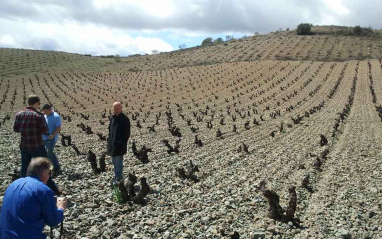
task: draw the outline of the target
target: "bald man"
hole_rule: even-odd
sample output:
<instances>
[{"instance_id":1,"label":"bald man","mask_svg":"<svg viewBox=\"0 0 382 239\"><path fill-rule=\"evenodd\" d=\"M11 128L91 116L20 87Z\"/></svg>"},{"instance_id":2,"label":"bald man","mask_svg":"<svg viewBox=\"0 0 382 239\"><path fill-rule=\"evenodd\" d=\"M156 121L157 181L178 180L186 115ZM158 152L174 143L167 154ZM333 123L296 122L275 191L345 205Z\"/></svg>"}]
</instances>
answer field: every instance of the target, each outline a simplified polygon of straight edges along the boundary
<instances>
[{"instance_id":1,"label":"bald man","mask_svg":"<svg viewBox=\"0 0 382 239\"><path fill-rule=\"evenodd\" d=\"M111 156L112 162L114 166L114 170L115 176L112 184L118 184L123 178L123 157L127 152L127 143L130 136L130 129L131 127L129 118L122 112L122 104L119 102L114 102L113 107L114 115L110 119L109 125L108 130L109 128L108 145L108 155Z\"/></svg>"}]
</instances>

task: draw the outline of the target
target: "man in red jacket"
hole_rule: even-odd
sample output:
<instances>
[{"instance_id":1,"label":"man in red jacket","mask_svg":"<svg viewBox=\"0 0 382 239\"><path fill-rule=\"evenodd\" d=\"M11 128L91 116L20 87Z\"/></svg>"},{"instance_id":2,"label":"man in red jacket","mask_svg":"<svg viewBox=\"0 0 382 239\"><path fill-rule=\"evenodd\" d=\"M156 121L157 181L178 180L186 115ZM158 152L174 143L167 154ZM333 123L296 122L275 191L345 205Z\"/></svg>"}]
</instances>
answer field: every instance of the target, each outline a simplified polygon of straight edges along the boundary
<instances>
[{"instance_id":1,"label":"man in red jacket","mask_svg":"<svg viewBox=\"0 0 382 239\"><path fill-rule=\"evenodd\" d=\"M28 98L28 107L21 111L17 113L15 119L13 128L15 132L21 133L20 152L21 150L21 169L20 176L25 177L28 166L32 158L41 157L47 157L42 135L49 135L49 129L43 114L37 111L40 106L40 98L36 95L30 95ZM50 177L47 184L53 191L57 195L61 194L56 185Z\"/></svg>"}]
</instances>

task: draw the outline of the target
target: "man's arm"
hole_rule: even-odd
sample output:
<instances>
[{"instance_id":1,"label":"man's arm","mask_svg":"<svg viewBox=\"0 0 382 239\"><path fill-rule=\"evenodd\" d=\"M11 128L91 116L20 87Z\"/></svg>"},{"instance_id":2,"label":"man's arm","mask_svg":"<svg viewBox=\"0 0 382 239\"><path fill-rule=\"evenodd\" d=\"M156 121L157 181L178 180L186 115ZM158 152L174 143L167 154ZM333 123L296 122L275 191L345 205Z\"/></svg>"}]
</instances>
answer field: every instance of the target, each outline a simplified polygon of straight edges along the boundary
<instances>
[{"instance_id":1,"label":"man's arm","mask_svg":"<svg viewBox=\"0 0 382 239\"><path fill-rule=\"evenodd\" d=\"M112 122L112 118L110 118L109 121L108 130L110 135L110 130Z\"/></svg>"},{"instance_id":2,"label":"man's arm","mask_svg":"<svg viewBox=\"0 0 382 239\"><path fill-rule=\"evenodd\" d=\"M126 116L126 118L123 123L122 125L122 129L120 130L122 130L121 134L122 140L121 138L121 143L127 143L128 140L130 136L130 122L128 118Z\"/></svg>"},{"instance_id":3,"label":"man's arm","mask_svg":"<svg viewBox=\"0 0 382 239\"><path fill-rule=\"evenodd\" d=\"M61 126L60 126L58 127L57 127L53 133L49 136L49 139L53 139L55 136L55 135L59 133L61 129Z\"/></svg>"},{"instance_id":4,"label":"man's arm","mask_svg":"<svg viewBox=\"0 0 382 239\"><path fill-rule=\"evenodd\" d=\"M18 132L19 134L20 130L20 123L19 116L17 113L16 115L13 128L14 132Z\"/></svg>"},{"instance_id":5,"label":"man's arm","mask_svg":"<svg viewBox=\"0 0 382 239\"><path fill-rule=\"evenodd\" d=\"M38 119L39 120L39 124L40 130L43 135L49 135L49 131L47 123L44 117L44 116L41 115Z\"/></svg>"},{"instance_id":6,"label":"man's arm","mask_svg":"<svg viewBox=\"0 0 382 239\"><path fill-rule=\"evenodd\" d=\"M49 139L53 139L55 136L55 135L59 133L61 129L61 117L57 114L55 118L55 124L56 128L53 133L49 136Z\"/></svg>"},{"instance_id":7,"label":"man's arm","mask_svg":"<svg viewBox=\"0 0 382 239\"><path fill-rule=\"evenodd\" d=\"M57 206L55 200L53 191L49 190L47 190L40 196L43 197L43 206L42 204L43 212L43 216L47 225L52 226L56 226L63 221L64 217L64 208L57 208Z\"/></svg>"},{"instance_id":8,"label":"man's arm","mask_svg":"<svg viewBox=\"0 0 382 239\"><path fill-rule=\"evenodd\" d=\"M129 118L127 118L126 123L126 139L128 140L130 138L131 132L131 126Z\"/></svg>"}]
</instances>

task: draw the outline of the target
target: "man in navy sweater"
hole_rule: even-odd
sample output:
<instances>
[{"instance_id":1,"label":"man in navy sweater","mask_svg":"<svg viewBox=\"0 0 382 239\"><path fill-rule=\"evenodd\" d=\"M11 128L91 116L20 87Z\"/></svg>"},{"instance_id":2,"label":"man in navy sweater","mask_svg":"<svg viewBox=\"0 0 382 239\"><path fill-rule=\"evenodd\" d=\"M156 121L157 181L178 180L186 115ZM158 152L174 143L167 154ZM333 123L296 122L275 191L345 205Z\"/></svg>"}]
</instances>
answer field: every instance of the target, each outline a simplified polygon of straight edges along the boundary
<instances>
[{"instance_id":1,"label":"man in navy sweater","mask_svg":"<svg viewBox=\"0 0 382 239\"><path fill-rule=\"evenodd\" d=\"M56 203L53 191L46 185L51 173L51 169L52 165L49 159L40 157L32 159L27 169L27 177L16 180L8 187L5 193L1 210L0 219L0 238L22 238L35 239L46 238L42 232L46 223L48 226L56 226L63 221L64 213L67 203L66 198L58 198Z\"/></svg>"}]
</instances>

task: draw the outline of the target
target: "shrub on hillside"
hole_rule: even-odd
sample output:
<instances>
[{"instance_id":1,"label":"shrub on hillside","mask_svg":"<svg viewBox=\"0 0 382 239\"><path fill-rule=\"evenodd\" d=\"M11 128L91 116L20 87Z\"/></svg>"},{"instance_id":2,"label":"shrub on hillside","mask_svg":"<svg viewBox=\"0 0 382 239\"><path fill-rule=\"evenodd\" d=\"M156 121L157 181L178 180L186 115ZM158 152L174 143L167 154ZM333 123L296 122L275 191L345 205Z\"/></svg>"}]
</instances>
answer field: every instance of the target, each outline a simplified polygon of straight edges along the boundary
<instances>
[{"instance_id":1,"label":"shrub on hillside","mask_svg":"<svg viewBox=\"0 0 382 239\"><path fill-rule=\"evenodd\" d=\"M354 34L360 36L365 36L373 34L373 31L371 27L365 28L363 28L359 26L355 26L353 30Z\"/></svg>"},{"instance_id":2,"label":"shrub on hillside","mask_svg":"<svg viewBox=\"0 0 382 239\"><path fill-rule=\"evenodd\" d=\"M234 40L234 36L232 35L226 35L226 41L229 41Z\"/></svg>"},{"instance_id":3,"label":"shrub on hillside","mask_svg":"<svg viewBox=\"0 0 382 239\"><path fill-rule=\"evenodd\" d=\"M378 37L379 35L378 31L374 31L371 27L363 27L357 26L353 27L345 26L330 25L326 26L320 26L312 27L312 31L313 31L315 35L324 35L345 36L369 36Z\"/></svg>"},{"instance_id":4,"label":"shrub on hillside","mask_svg":"<svg viewBox=\"0 0 382 239\"><path fill-rule=\"evenodd\" d=\"M362 33L362 28L359 26L355 26L353 30L354 32L354 34L359 35L363 34Z\"/></svg>"},{"instance_id":5,"label":"shrub on hillside","mask_svg":"<svg viewBox=\"0 0 382 239\"><path fill-rule=\"evenodd\" d=\"M312 24L306 23L302 23L297 26L297 34L300 35L311 35L314 33L311 30Z\"/></svg>"},{"instance_id":6,"label":"shrub on hillside","mask_svg":"<svg viewBox=\"0 0 382 239\"><path fill-rule=\"evenodd\" d=\"M221 37L217 38L214 42L216 44L218 44L223 43L223 39Z\"/></svg>"},{"instance_id":7,"label":"shrub on hillside","mask_svg":"<svg viewBox=\"0 0 382 239\"><path fill-rule=\"evenodd\" d=\"M211 37L209 37L203 40L201 45L203 46L207 46L212 45L213 41Z\"/></svg>"},{"instance_id":8,"label":"shrub on hillside","mask_svg":"<svg viewBox=\"0 0 382 239\"><path fill-rule=\"evenodd\" d=\"M179 45L179 49L182 50L186 49L188 47L184 44L180 44L182 45Z\"/></svg>"},{"instance_id":9,"label":"shrub on hillside","mask_svg":"<svg viewBox=\"0 0 382 239\"><path fill-rule=\"evenodd\" d=\"M119 63L120 61L121 63L121 58L119 54L116 54L114 58L115 58L115 61Z\"/></svg>"}]
</instances>

